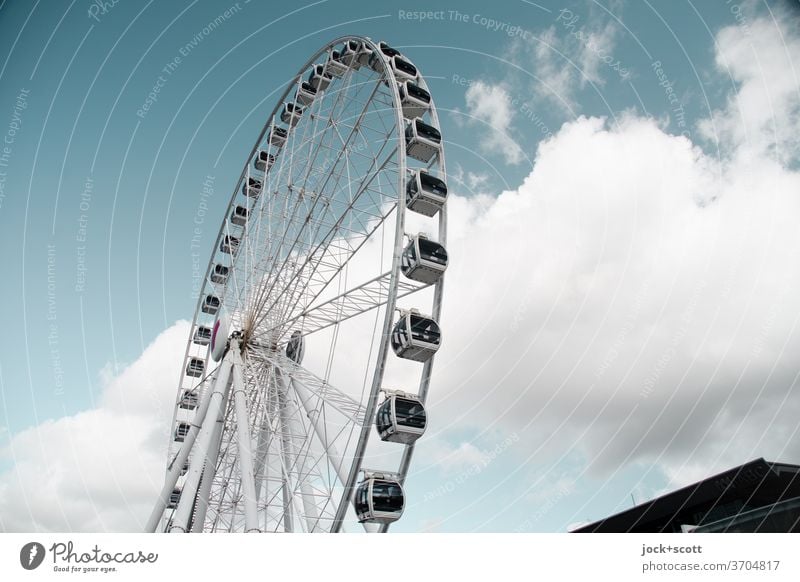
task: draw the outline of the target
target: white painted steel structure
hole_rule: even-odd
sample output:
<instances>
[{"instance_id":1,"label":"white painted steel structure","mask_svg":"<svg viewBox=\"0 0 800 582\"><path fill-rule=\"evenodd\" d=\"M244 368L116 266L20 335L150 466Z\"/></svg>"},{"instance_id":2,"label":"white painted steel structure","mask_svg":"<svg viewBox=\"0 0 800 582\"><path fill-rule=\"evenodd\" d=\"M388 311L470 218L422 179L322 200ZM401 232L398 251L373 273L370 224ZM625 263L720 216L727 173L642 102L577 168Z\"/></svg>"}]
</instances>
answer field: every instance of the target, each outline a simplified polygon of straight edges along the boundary
<instances>
[{"instance_id":1,"label":"white painted steel structure","mask_svg":"<svg viewBox=\"0 0 800 582\"><path fill-rule=\"evenodd\" d=\"M404 54L363 37L343 37L326 44L309 60L287 86L260 133L232 195L211 256L193 320L176 397L165 483L147 525L147 531L339 532L362 524L366 531L385 531L406 505L402 490L418 435L400 442L377 439L373 425L386 373L404 380L403 390L426 402L434 356L418 363L399 359L389 347L398 309L418 309L438 321L442 307L443 273L407 278L401 269L406 236L415 241L416 232L406 233L407 216L414 215L433 241L446 245L446 204L428 205L423 213L407 206L408 183L422 170L445 181L446 177L443 148L425 149L425 162L407 156L406 128L418 117L428 126L440 128L433 99L408 98L409 82L418 96L429 95L429 88L417 68ZM360 475L362 491L380 490L381 499L367 499L369 507L384 507L379 511L352 510ZM393 478L396 485L375 485L361 467L365 459Z\"/></svg>"}]
</instances>

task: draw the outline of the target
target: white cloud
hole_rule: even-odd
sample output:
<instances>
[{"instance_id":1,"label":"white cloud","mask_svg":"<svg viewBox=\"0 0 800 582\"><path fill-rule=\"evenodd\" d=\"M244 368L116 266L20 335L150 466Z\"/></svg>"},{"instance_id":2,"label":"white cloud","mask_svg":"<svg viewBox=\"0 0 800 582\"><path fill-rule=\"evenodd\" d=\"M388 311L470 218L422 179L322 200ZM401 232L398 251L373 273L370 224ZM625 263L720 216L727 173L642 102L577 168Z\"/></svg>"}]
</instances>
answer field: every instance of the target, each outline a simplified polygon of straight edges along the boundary
<instances>
[{"instance_id":1,"label":"white cloud","mask_svg":"<svg viewBox=\"0 0 800 582\"><path fill-rule=\"evenodd\" d=\"M521 58L525 61L532 57L534 66L532 67L537 79L534 89L537 94L551 100L557 104L568 109L576 107L573 96L576 79L575 72L570 68L569 63L565 61L563 42L559 37L554 26L550 26L540 37L538 41L533 46L518 40L513 51L518 54L517 59ZM529 63L525 62L526 69ZM574 55L577 59L580 55Z\"/></svg>"},{"instance_id":2,"label":"white cloud","mask_svg":"<svg viewBox=\"0 0 800 582\"><path fill-rule=\"evenodd\" d=\"M800 161L800 70L797 60L800 50L800 38L795 31L776 29L774 23L766 19L756 19L747 23L747 28L729 27L722 30L717 37L716 63L722 73L738 84L738 89L729 99L724 109L715 112L712 117L700 126L705 137L719 143L730 154L733 150L741 159L757 155L767 155L783 163ZM787 14L786 22L791 22Z\"/></svg>"},{"instance_id":3,"label":"white cloud","mask_svg":"<svg viewBox=\"0 0 800 582\"><path fill-rule=\"evenodd\" d=\"M532 90L540 97L550 101L573 115L579 107L574 93L590 84L603 87L607 78L612 77L622 80L629 78L630 71L615 52L616 39L620 28L611 21L603 23L601 18L592 17L584 23L582 16L564 8L555 17L555 23L542 32L536 39L516 39L510 46L510 59L532 72L537 78Z\"/></svg>"},{"instance_id":4,"label":"white cloud","mask_svg":"<svg viewBox=\"0 0 800 582\"><path fill-rule=\"evenodd\" d=\"M737 61L730 68L741 83L728 108L716 114L719 133L732 155L722 165L685 138L664 133L655 121L628 115L612 128L604 119L582 117L563 126L560 132L540 146L534 170L517 190L502 192L489 208L476 212L470 199L451 200L448 248L455 260L448 276L443 326L449 342L437 362L431 409L451 412L451 426L502 427L519 432L529 447L528 463L553 463L577 451L594 471L605 475L634 462L659 468L676 483L757 457L794 462L800 460L795 420L800 410L797 373L800 348L800 245L796 226L800 213L800 175L790 163L800 152L790 133L776 141L774 127L794 127L800 88L789 64L800 56L798 35L762 19L751 23L752 45L736 53L736 29L725 29L718 35L720 50ZM767 74L757 64L776 57L778 49L789 54L772 69ZM770 139L788 155L776 157Z\"/></svg>"},{"instance_id":5,"label":"white cloud","mask_svg":"<svg viewBox=\"0 0 800 582\"><path fill-rule=\"evenodd\" d=\"M478 81L469 86L465 94L466 99L467 111L472 119L488 125L492 129L481 133L478 142L482 151L491 153L498 152L502 155L506 163L516 164L522 161L523 157L522 151L511 135L511 123L513 118L512 101L506 89L499 85L493 85Z\"/></svg>"},{"instance_id":6,"label":"white cloud","mask_svg":"<svg viewBox=\"0 0 800 582\"><path fill-rule=\"evenodd\" d=\"M108 376L97 408L47 422L15 434L0 454L12 462L12 468L0 475L0 531L141 531L163 481L168 438L177 382L189 329L188 322L179 322L162 333L148 346L139 359L116 376Z\"/></svg>"},{"instance_id":7,"label":"white cloud","mask_svg":"<svg viewBox=\"0 0 800 582\"><path fill-rule=\"evenodd\" d=\"M617 28L608 22L603 28L586 32L584 36L578 37L578 42L582 43L579 50L579 61L582 75L579 82L582 88L589 82L601 85L605 83L601 68L613 53Z\"/></svg>"}]
</instances>

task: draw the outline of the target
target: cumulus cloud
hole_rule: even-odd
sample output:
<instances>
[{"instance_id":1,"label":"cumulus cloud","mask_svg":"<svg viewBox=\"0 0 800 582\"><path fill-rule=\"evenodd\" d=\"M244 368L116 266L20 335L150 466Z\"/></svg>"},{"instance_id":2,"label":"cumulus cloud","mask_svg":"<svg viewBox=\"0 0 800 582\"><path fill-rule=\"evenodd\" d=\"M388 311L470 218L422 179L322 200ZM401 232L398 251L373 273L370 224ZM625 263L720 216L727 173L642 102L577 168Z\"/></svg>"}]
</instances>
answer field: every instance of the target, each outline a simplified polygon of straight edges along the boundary
<instances>
[{"instance_id":1,"label":"cumulus cloud","mask_svg":"<svg viewBox=\"0 0 800 582\"><path fill-rule=\"evenodd\" d=\"M522 161L523 157L522 151L517 143L511 136L511 127L513 116L512 101L506 89L500 85L494 85L478 81L469 86L465 95L468 114L473 120L489 126L489 130L481 132L482 139L478 141L480 149L485 152L499 152L503 157L506 163L516 164Z\"/></svg>"},{"instance_id":2,"label":"cumulus cloud","mask_svg":"<svg viewBox=\"0 0 800 582\"><path fill-rule=\"evenodd\" d=\"M792 131L800 97L796 78L758 65L781 56L775 67L786 72L800 55L797 34L766 20L751 24L752 39L740 41L738 28L723 29L718 36L718 64L725 63L739 83L727 106L715 114L713 127L731 155L721 162L684 137L665 134L654 120L628 115L612 126L604 119L582 117L563 126L557 135L540 145L533 171L518 189L501 193L484 212L474 212L472 200L456 198L450 202L451 225L448 246L455 260L448 276L448 298L442 324L452 341L439 357L432 408L451 412L452 426L506 426L525 433L530 461L557 461L579 453L596 475L607 475L634 462L657 467L676 484L759 456L796 463L800 458L796 435L800 299L794 291L800 286L800 243L795 225L800 214L800 175L790 162L800 153Z\"/></svg>"},{"instance_id":3,"label":"cumulus cloud","mask_svg":"<svg viewBox=\"0 0 800 582\"><path fill-rule=\"evenodd\" d=\"M574 93L590 84L597 86L604 85L607 77L615 76L623 80L630 76L630 71L614 52L619 28L614 22L605 22L599 17L591 18L584 22L582 16L567 9L562 9L555 15L555 23L542 32L535 40L517 39L510 47L510 58L533 72L537 80L533 87L534 93L571 113L578 107Z\"/></svg>"},{"instance_id":4,"label":"cumulus cloud","mask_svg":"<svg viewBox=\"0 0 800 582\"><path fill-rule=\"evenodd\" d=\"M773 22L763 18L749 21L745 27L727 27L717 35L716 63L720 71L740 87L730 97L725 106L700 125L704 136L722 147L728 153L744 158L765 154L781 163L796 163L800 160L800 74L797 70L797 57L800 53L800 37L795 30L777 30ZM785 22L793 22L788 17Z\"/></svg>"},{"instance_id":5,"label":"cumulus cloud","mask_svg":"<svg viewBox=\"0 0 800 582\"><path fill-rule=\"evenodd\" d=\"M711 180L705 155L686 139L664 134L653 121L630 117L614 128L601 119L583 118L566 125L557 136L541 147L534 171L517 191L503 192L485 214L472 214L469 200L453 200L450 246L453 256L470 258L453 264L443 324L449 338L464 338L441 353L434 399L443 410L462 411L452 423L501 424L532 432L531 447L562 448L578 447L598 470L607 471L633 460L676 460L707 454L717 445L732 457L787 454L784 429L797 412L798 400L792 397L800 336L795 329L800 306L792 290L800 283L799 249L794 224L800 210L800 175L766 162L729 170L714 203L700 206L698 186Z\"/></svg>"},{"instance_id":6,"label":"cumulus cloud","mask_svg":"<svg viewBox=\"0 0 800 582\"><path fill-rule=\"evenodd\" d=\"M145 350L137 361L106 381L99 402L94 409L43 423L14 435L0 454L12 463L12 467L0 476L0 531L141 531L163 482L167 445L176 386L189 329L188 322L179 322L160 334Z\"/></svg>"}]
</instances>

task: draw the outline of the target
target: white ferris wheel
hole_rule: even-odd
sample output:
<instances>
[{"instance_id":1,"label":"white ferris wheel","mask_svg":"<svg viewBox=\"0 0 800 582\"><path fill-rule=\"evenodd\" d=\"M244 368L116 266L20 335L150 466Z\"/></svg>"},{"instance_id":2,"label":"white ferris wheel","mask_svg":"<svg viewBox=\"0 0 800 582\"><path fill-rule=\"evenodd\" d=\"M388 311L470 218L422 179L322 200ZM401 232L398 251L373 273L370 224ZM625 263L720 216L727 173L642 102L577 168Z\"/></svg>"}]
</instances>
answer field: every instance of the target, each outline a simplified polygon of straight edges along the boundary
<instances>
[{"instance_id":1,"label":"white ferris wheel","mask_svg":"<svg viewBox=\"0 0 800 582\"><path fill-rule=\"evenodd\" d=\"M416 442L428 424L425 406L435 353L441 345L440 314L447 257L445 161L437 114L426 82L412 62L387 44L360 37L343 37L329 43L310 58L286 88L255 143L234 190L212 252L192 324L176 398L165 483L147 525L147 531L337 532L362 527L367 531L386 531L408 504L403 488Z\"/></svg>"}]
</instances>

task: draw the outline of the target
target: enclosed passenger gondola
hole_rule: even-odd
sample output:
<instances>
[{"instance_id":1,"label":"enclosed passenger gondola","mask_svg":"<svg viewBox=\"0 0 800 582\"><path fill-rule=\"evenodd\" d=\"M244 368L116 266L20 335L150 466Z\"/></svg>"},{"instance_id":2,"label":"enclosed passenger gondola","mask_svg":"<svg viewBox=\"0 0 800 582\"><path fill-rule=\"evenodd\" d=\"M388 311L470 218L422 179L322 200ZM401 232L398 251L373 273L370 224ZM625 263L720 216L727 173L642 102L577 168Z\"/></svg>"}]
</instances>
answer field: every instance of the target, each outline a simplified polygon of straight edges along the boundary
<instances>
[{"instance_id":1,"label":"enclosed passenger gondola","mask_svg":"<svg viewBox=\"0 0 800 582\"><path fill-rule=\"evenodd\" d=\"M327 72L336 77L342 77L346 72L348 68L341 60L341 53L335 49L328 52L328 59L325 66Z\"/></svg>"},{"instance_id":2,"label":"enclosed passenger gondola","mask_svg":"<svg viewBox=\"0 0 800 582\"><path fill-rule=\"evenodd\" d=\"M311 105L316 97L317 91L309 82L302 82L297 89L294 100L304 106Z\"/></svg>"},{"instance_id":3,"label":"enclosed passenger gondola","mask_svg":"<svg viewBox=\"0 0 800 582\"><path fill-rule=\"evenodd\" d=\"M368 65L372 51L361 41L352 39L347 41L342 49L340 56L340 62L356 70L363 66Z\"/></svg>"},{"instance_id":4,"label":"enclosed passenger gondola","mask_svg":"<svg viewBox=\"0 0 800 582\"><path fill-rule=\"evenodd\" d=\"M285 143L288 136L288 132L286 129L279 126L275 126L273 125L270 130L269 137L268 139L270 144L278 147L282 147Z\"/></svg>"},{"instance_id":5,"label":"enclosed passenger gondola","mask_svg":"<svg viewBox=\"0 0 800 582\"><path fill-rule=\"evenodd\" d=\"M441 142L441 134L436 128L423 122L421 119L417 118L408 124L405 131L406 147L406 151L409 156L423 162L428 162L439 153Z\"/></svg>"},{"instance_id":6,"label":"enclosed passenger gondola","mask_svg":"<svg viewBox=\"0 0 800 582\"><path fill-rule=\"evenodd\" d=\"M430 240L422 233L410 238L408 245L404 249L401 259L401 269L404 275L410 279L424 283L431 284L437 282L448 266L448 256L444 247L437 242Z\"/></svg>"},{"instance_id":7,"label":"enclosed passenger gondola","mask_svg":"<svg viewBox=\"0 0 800 582\"><path fill-rule=\"evenodd\" d=\"M249 216L249 212L247 208L238 204L233 210L230 217L231 222L235 225L240 226L245 226L247 222Z\"/></svg>"},{"instance_id":8,"label":"enclosed passenger gondola","mask_svg":"<svg viewBox=\"0 0 800 582\"><path fill-rule=\"evenodd\" d=\"M410 62L400 56L394 56L388 59L389 68L390 68L398 82L411 81L416 81L418 76L418 72L415 66Z\"/></svg>"},{"instance_id":9,"label":"enclosed passenger gondola","mask_svg":"<svg viewBox=\"0 0 800 582\"><path fill-rule=\"evenodd\" d=\"M325 70L325 66L322 64L316 64L312 69L308 79L309 84L318 92L327 90L333 78L331 74Z\"/></svg>"},{"instance_id":10,"label":"enclosed passenger gondola","mask_svg":"<svg viewBox=\"0 0 800 582\"><path fill-rule=\"evenodd\" d=\"M193 343L200 345L208 345L211 340L211 334L212 330L210 328L203 326L198 326L195 330L193 337Z\"/></svg>"},{"instance_id":11,"label":"enclosed passenger gondola","mask_svg":"<svg viewBox=\"0 0 800 582\"><path fill-rule=\"evenodd\" d=\"M220 252L228 254L234 254L238 251L239 242L240 242L238 238L230 235L225 235L220 243Z\"/></svg>"},{"instance_id":12,"label":"enclosed passenger gondola","mask_svg":"<svg viewBox=\"0 0 800 582\"><path fill-rule=\"evenodd\" d=\"M396 391L385 391L387 396L377 410L375 422L376 428L381 440L406 444L412 443L421 437L425 430L427 423L427 416L424 406L418 396Z\"/></svg>"},{"instance_id":13,"label":"enclosed passenger gondola","mask_svg":"<svg viewBox=\"0 0 800 582\"><path fill-rule=\"evenodd\" d=\"M284 103L280 117L281 121L282 121L291 127L295 127L300 120L304 109L294 103L288 102Z\"/></svg>"},{"instance_id":14,"label":"enclosed passenger gondola","mask_svg":"<svg viewBox=\"0 0 800 582\"><path fill-rule=\"evenodd\" d=\"M252 177L248 177L242 188L242 192L246 197L253 198L257 198L260 194L262 190L263 184L260 180Z\"/></svg>"},{"instance_id":15,"label":"enclosed passenger gondola","mask_svg":"<svg viewBox=\"0 0 800 582\"><path fill-rule=\"evenodd\" d=\"M268 172L276 160L274 155L265 150L259 150L256 156L254 163L255 168L263 172Z\"/></svg>"},{"instance_id":16,"label":"enclosed passenger gondola","mask_svg":"<svg viewBox=\"0 0 800 582\"><path fill-rule=\"evenodd\" d=\"M202 312L209 314L216 314L220 306L220 302L219 298L213 295L207 295L204 300L202 306Z\"/></svg>"},{"instance_id":17,"label":"enclosed passenger gondola","mask_svg":"<svg viewBox=\"0 0 800 582\"><path fill-rule=\"evenodd\" d=\"M408 119L413 119L422 116L430 107L431 101L431 97L430 93L415 83L409 80L398 84L398 88L404 117Z\"/></svg>"},{"instance_id":18,"label":"enclosed passenger gondola","mask_svg":"<svg viewBox=\"0 0 800 582\"><path fill-rule=\"evenodd\" d=\"M193 377L202 377L205 367L205 361L200 358L195 358L190 358L186 368L186 375Z\"/></svg>"},{"instance_id":19,"label":"enclosed passenger gondola","mask_svg":"<svg viewBox=\"0 0 800 582\"><path fill-rule=\"evenodd\" d=\"M378 44L378 52L372 52L369 58L369 65L374 71L379 72L381 71L381 60L387 61L393 57L398 56L402 57L401 52L390 46L384 41L380 41Z\"/></svg>"},{"instance_id":20,"label":"enclosed passenger gondola","mask_svg":"<svg viewBox=\"0 0 800 582\"><path fill-rule=\"evenodd\" d=\"M304 354L305 341L300 330L296 330L292 332L290 339L287 343L286 348L286 354L288 358L301 365Z\"/></svg>"},{"instance_id":21,"label":"enclosed passenger gondola","mask_svg":"<svg viewBox=\"0 0 800 582\"><path fill-rule=\"evenodd\" d=\"M191 428L189 423L185 422L179 422L176 427L174 434L174 440L177 442L184 442L185 437L187 436Z\"/></svg>"},{"instance_id":22,"label":"enclosed passenger gondola","mask_svg":"<svg viewBox=\"0 0 800 582\"><path fill-rule=\"evenodd\" d=\"M174 488L170 494L167 506L168 509L176 509L179 503L181 494L181 488Z\"/></svg>"},{"instance_id":23,"label":"enclosed passenger gondola","mask_svg":"<svg viewBox=\"0 0 800 582\"><path fill-rule=\"evenodd\" d=\"M185 409L191 410L195 409L198 403L198 394L196 390L186 390L183 394L179 403L179 407Z\"/></svg>"},{"instance_id":24,"label":"enclosed passenger gondola","mask_svg":"<svg viewBox=\"0 0 800 582\"><path fill-rule=\"evenodd\" d=\"M400 317L393 327L391 338L391 346L398 357L423 362L431 358L439 348L441 344L441 331L439 326L432 318L420 314L415 308L409 311L401 310Z\"/></svg>"},{"instance_id":25,"label":"enclosed passenger gondola","mask_svg":"<svg viewBox=\"0 0 800 582\"><path fill-rule=\"evenodd\" d=\"M445 204L448 191L446 183L442 180L430 174L424 170L418 170L407 180L406 193L406 204L409 209L415 212L428 216L434 216Z\"/></svg>"},{"instance_id":26,"label":"enclosed passenger gondola","mask_svg":"<svg viewBox=\"0 0 800 582\"><path fill-rule=\"evenodd\" d=\"M224 284L227 280L229 272L229 267L221 264L215 264L210 274L210 278L213 283L220 284Z\"/></svg>"},{"instance_id":27,"label":"enclosed passenger gondola","mask_svg":"<svg viewBox=\"0 0 800 582\"><path fill-rule=\"evenodd\" d=\"M355 495L355 509L359 522L382 523L391 523L400 518L403 512L405 499L403 489L400 483L394 475L365 472L364 480L358 485Z\"/></svg>"}]
</instances>

